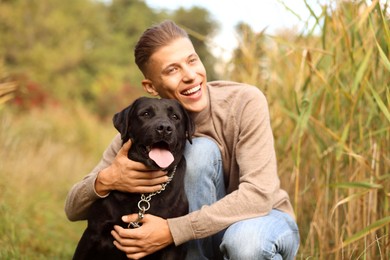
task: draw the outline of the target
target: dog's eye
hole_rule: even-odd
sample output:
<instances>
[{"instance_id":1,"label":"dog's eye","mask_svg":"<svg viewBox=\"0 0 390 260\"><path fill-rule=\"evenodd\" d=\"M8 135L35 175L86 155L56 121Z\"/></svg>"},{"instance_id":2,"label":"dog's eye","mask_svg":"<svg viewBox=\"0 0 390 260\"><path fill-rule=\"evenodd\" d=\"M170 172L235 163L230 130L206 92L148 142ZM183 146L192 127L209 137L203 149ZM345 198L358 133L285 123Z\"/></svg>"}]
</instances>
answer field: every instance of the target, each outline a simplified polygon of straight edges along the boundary
<instances>
[{"instance_id":1,"label":"dog's eye","mask_svg":"<svg viewBox=\"0 0 390 260\"><path fill-rule=\"evenodd\" d=\"M144 112L140 114L142 115L140 116L145 117L149 117L152 115L147 111Z\"/></svg>"},{"instance_id":2,"label":"dog's eye","mask_svg":"<svg viewBox=\"0 0 390 260\"><path fill-rule=\"evenodd\" d=\"M172 114L172 116L171 117L176 120L179 120L180 119L178 115L176 114Z\"/></svg>"}]
</instances>

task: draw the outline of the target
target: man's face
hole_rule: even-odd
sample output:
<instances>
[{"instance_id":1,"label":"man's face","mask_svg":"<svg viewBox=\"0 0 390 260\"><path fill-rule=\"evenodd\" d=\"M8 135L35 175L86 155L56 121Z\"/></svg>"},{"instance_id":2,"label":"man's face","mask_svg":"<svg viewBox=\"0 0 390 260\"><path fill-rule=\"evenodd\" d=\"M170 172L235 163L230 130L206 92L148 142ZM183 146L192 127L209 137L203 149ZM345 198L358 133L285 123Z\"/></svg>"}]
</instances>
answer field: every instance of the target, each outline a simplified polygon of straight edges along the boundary
<instances>
[{"instance_id":1,"label":"man's face","mask_svg":"<svg viewBox=\"0 0 390 260\"><path fill-rule=\"evenodd\" d=\"M153 95L158 95L163 98L176 99L183 105L186 110L193 112L200 112L207 106L208 102L206 82L207 82L206 71L201 61L196 53L190 40L186 38L177 38L169 44L159 49L150 57L145 74L145 78L142 83L146 91Z\"/></svg>"}]
</instances>

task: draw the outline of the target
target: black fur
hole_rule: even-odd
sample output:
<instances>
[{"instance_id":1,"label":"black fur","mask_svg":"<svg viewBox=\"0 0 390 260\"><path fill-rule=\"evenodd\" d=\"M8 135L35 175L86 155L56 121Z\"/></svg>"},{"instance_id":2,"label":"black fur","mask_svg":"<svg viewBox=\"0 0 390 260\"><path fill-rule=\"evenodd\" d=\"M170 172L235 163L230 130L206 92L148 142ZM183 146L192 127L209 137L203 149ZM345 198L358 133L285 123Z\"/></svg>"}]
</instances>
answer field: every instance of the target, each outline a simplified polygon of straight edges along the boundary
<instances>
[{"instance_id":1,"label":"black fur","mask_svg":"<svg viewBox=\"0 0 390 260\"><path fill-rule=\"evenodd\" d=\"M152 169L159 169L158 165L148 157L149 147L155 144L168 146L174 157L174 162L166 169L170 173L177 164L177 168L174 177L163 192L152 197L150 209L145 213L156 215L166 219L181 216L188 213L188 204L184 189L184 174L186 165L183 153L185 147L186 139L190 141L194 131L194 124L183 107L176 100L160 99L155 99L143 97L138 99L132 104L114 116L113 123L120 133L123 143L127 142L131 137L132 145L128 154L129 159L143 163ZM113 190L107 198L100 199L93 203L90 209L88 219L88 225L76 249L73 259L127 259L125 254L113 245L113 238L111 234L114 225L119 225L127 229L128 224L121 221L123 215L139 212L138 205L140 194L125 193ZM169 259L176 260L185 258L185 250L183 246L176 247L171 245L142 259Z\"/></svg>"}]
</instances>

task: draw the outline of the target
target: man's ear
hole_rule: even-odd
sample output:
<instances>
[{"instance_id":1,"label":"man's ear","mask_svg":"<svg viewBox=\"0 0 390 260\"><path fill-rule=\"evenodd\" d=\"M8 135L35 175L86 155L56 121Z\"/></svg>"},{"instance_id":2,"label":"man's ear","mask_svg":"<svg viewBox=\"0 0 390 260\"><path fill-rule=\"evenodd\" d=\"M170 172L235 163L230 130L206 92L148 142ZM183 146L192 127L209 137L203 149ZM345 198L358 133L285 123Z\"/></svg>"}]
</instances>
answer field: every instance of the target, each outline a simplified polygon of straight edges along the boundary
<instances>
[{"instance_id":1,"label":"man's ear","mask_svg":"<svg viewBox=\"0 0 390 260\"><path fill-rule=\"evenodd\" d=\"M147 79L143 79L145 80L142 80L142 85L145 91L151 95L156 96L158 96L159 95L154 86L151 80Z\"/></svg>"}]
</instances>

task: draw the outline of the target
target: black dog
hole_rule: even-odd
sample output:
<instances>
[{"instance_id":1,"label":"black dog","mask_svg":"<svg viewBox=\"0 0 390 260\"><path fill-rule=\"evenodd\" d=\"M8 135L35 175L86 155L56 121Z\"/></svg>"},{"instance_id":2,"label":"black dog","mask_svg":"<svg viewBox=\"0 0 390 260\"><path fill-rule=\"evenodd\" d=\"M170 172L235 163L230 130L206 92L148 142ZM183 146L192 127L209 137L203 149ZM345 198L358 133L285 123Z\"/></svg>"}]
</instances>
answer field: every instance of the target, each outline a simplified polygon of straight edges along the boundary
<instances>
[{"instance_id":1,"label":"black dog","mask_svg":"<svg viewBox=\"0 0 390 260\"><path fill-rule=\"evenodd\" d=\"M131 213L138 213L141 218L143 214L153 214L166 219L181 216L188 213L188 204L184 189L184 175L186 164L183 153L187 139L190 143L194 130L194 123L183 108L176 100L148 98L144 97L138 99L128 107L115 115L113 119L114 125L121 134L123 144L132 138L132 145L128 153L129 159L143 163L152 169L164 169L168 171L168 175L175 175L160 193L152 194L149 202L141 201L141 194L125 193L113 190L107 198L97 200L91 206L88 218L88 225L76 249L73 259L127 259L125 254L114 246L111 231L114 225L119 225L128 229L128 223L122 222L121 217ZM176 260L185 258L185 248L171 245L143 259L169 259ZM144 194L145 198L151 194ZM139 223L134 223L135 228Z\"/></svg>"}]
</instances>

